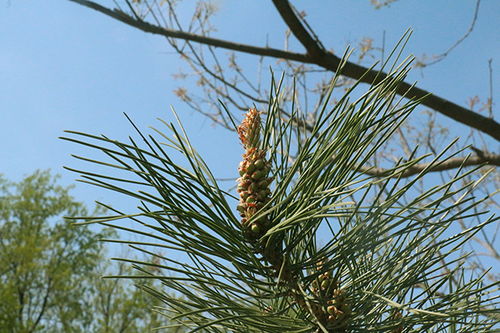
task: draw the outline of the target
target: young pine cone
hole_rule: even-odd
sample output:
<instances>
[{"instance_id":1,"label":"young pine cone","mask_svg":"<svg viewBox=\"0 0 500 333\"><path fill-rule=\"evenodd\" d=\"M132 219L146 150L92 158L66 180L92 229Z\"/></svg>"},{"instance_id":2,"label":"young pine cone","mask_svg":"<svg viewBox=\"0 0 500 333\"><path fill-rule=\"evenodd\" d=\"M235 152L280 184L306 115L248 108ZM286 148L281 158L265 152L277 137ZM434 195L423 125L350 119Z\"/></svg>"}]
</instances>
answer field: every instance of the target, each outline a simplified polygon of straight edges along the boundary
<instances>
[{"instance_id":1,"label":"young pine cone","mask_svg":"<svg viewBox=\"0 0 500 333\"><path fill-rule=\"evenodd\" d=\"M245 149L242 162L241 161L238 169L240 176L237 189L240 195L240 201L237 208L242 218L241 222L249 237L254 239L259 237L265 233L269 227L268 217L264 216L256 220L249 221L270 199L270 184L273 180L269 176L270 168L270 164L266 159L266 152L258 148L260 137L261 121L259 112L255 109L250 109L245 116L244 120L238 128L239 137Z\"/></svg>"},{"instance_id":2,"label":"young pine cone","mask_svg":"<svg viewBox=\"0 0 500 333\"><path fill-rule=\"evenodd\" d=\"M348 304L344 290L340 288L340 283L332 276L331 272L327 271L319 275L312 283L311 290L316 297L321 300L326 300L326 311L325 315L327 319L328 326L337 329L337 331L342 332L347 328L351 310L350 305ZM326 261L321 261L317 263L317 270L319 271L323 270L323 267Z\"/></svg>"}]
</instances>

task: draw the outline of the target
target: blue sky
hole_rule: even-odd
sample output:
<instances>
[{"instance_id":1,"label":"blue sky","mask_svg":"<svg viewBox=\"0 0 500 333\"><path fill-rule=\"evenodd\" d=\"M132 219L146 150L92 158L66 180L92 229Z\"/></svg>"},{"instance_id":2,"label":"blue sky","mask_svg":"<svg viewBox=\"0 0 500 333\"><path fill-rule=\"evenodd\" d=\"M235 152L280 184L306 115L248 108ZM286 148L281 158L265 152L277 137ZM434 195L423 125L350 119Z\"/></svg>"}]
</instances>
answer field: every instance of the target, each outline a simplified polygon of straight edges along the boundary
<instances>
[{"instance_id":1,"label":"blue sky","mask_svg":"<svg viewBox=\"0 0 500 333\"><path fill-rule=\"evenodd\" d=\"M126 112L146 133L148 126L163 127L155 118L174 121L170 109L174 108L180 116L193 144L197 148L218 177L235 177L242 150L235 134L215 126L207 119L188 108L172 92L184 83L175 80L172 75L187 66L161 37L144 33L66 0L0 0L0 174L16 182L37 169L51 169L62 176L61 182L66 185L74 184L77 175L64 170L62 166L85 167L83 163L71 158L70 154L97 156L82 147L59 139L64 130L82 131L124 140L134 132L122 113ZM374 10L368 0L324 0L320 1L295 1L296 6L308 13L307 18L327 48L332 48L341 55L348 44L355 45L364 37L373 37L375 46L380 46L382 35L386 31L386 45L389 50L410 27L414 31L403 55L439 54L462 36L469 26L476 0L433 0L400 0L387 8ZM479 95L483 101L488 97L488 59L493 58L494 80L494 101L500 101L499 62L500 47L499 38L500 0L482 0L477 26L471 36L443 61L422 71L414 70L407 81L418 81L421 87L464 106L469 97ZM269 1L216 0L219 10L213 22L218 30L212 36L264 47L267 38L271 47L282 48L284 25ZM73 195L90 206L96 200L109 203L118 208L134 207L137 203L113 193L83 184L76 184ZM445 118L443 124L450 127L453 136L467 134L469 129ZM499 144L486 138L492 151L498 151ZM248 69L255 65L247 57L241 57ZM189 13L180 12L180 20L189 20ZM304 52L297 44L292 43L293 51Z\"/></svg>"},{"instance_id":2,"label":"blue sky","mask_svg":"<svg viewBox=\"0 0 500 333\"><path fill-rule=\"evenodd\" d=\"M172 94L181 83L173 79L172 75L186 66L160 37L144 33L68 1L4 0L0 2L0 79L0 171L7 179L18 180L37 169L50 169L61 174L63 184L72 184L77 176L62 169L64 165L79 166L69 154L86 154L83 148L57 139L68 129L125 139L132 131L122 113L126 112L142 128L160 126L156 117L172 121L171 106L179 113L193 142L219 177L235 177L235 171L228 172L228 167L235 170L241 151L234 134L213 126L210 121L195 113ZM327 47L341 53L348 44L356 45L364 36L373 37L375 45L380 45L383 32L386 31L386 44L389 49L409 27L414 33L405 51L407 55L435 54L442 52L466 31L472 17L475 1L469 0L454 2L444 0L428 2L414 0L398 1L388 8L374 10L368 1L337 1L295 2L299 9L306 10L308 19ZM469 97L478 95L485 99L488 91L488 59L493 58L495 82L498 76L498 25L500 2L495 0L483 0L476 28L470 37L444 61L423 71L415 70L408 80L418 80L420 86L462 105ZM222 1L216 1L219 11L214 20L217 30L212 36L263 46L267 37L271 46L282 49L284 27L273 6L263 1ZM126 203L123 199L85 185L77 185L73 195L89 204L95 200ZM465 128L450 121L446 123L459 133ZM188 19L187 13L180 12L180 19ZM291 44L295 51L303 52L296 44ZM494 100L498 101L500 97L496 88Z\"/></svg>"}]
</instances>

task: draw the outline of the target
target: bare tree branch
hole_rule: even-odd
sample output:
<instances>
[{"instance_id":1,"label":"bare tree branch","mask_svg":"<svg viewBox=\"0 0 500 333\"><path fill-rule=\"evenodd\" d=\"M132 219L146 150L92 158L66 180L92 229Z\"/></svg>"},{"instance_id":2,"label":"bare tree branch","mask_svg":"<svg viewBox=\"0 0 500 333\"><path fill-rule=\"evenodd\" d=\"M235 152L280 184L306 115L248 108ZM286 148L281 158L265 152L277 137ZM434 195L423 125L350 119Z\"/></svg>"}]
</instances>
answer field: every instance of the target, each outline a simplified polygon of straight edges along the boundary
<instances>
[{"instance_id":1,"label":"bare tree branch","mask_svg":"<svg viewBox=\"0 0 500 333\"><path fill-rule=\"evenodd\" d=\"M431 108L438 112L464 124L483 132L500 141L500 124L494 120L483 116L424 90L403 82L396 89L397 94L410 98L423 99L422 104ZM287 0L273 0L273 2L285 22L295 36L307 50L307 55L311 62L333 71L337 69L340 63L341 59L330 52L323 50L308 33L291 7ZM347 61L344 68L342 74L366 83L375 84L383 80L387 74L374 70L369 70L364 67Z\"/></svg>"},{"instance_id":2,"label":"bare tree branch","mask_svg":"<svg viewBox=\"0 0 500 333\"><path fill-rule=\"evenodd\" d=\"M252 46L204 36L181 31L168 29L151 24L143 20L136 19L124 12L116 9L112 10L92 1L84 0L69 0L102 13L115 19L146 32L172 38L176 38L195 42L216 47L233 50L250 54L292 60L300 62L312 63L307 55L285 51L277 49Z\"/></svg>"},{"instance_id":3,"label":"bare tree branch","mask_svg":"<svg viewBox=\"0 0 500 333\"><path fill-rule=\"evenodd\" d=\"M293 10L288 2L289 1L273 0L273 3L288 27L294 35L307 50L307 54L311 56L316 58L320 58L325 55L326 51L319 43L319 41L315 40L306 29Z\"/></svg>"},{"instance_id":4,"label":"bare tree branch","mask_svg":"<svg viewBox=\"0 0 500 333\"><path fill-rule=\"evenodd\" d=\"M273 0L279 10L281 15L296 37L302 42L308 53L304 54L290 52L272 48L252 46L180 31L163 28L133 17L119 10L111 10L92 1L84 0L69 0L97 11L143 31L172 38L178 38L203 44L237 51L257 55L284 59L306 63L315 64L331 71L337 71L341 62L340 58L318 46L303 26L286 0ZM422 99L422 104L461 123L476 129L500 141L500 124L493 120L431 93L403 81L396 89L397 94L410 98ZM387 74L361 66L351 62L346 62L341 74L368 84L377 84L385 78Z\"/></svg>"},{"instance_id":5,"label":"bare tree branch","mask_svg":"<svg viewBox=\"0 0 500 333\"><path fill-rule=\"evenodd\" d=\"M484 164L500 166L500 155L485 153L481 152L480 154L466 158L459 157L448 159L442 162L434 162L428 171L429 172L437 172L454 169L462 166L466 167ZM406 170L402 173L396 173L392 176L395 178L406 178L417 174L430 167L430 164L426 163L421 164L416 164ZM365 174L379 177L388 175L394 172L393 170L387 170L382 168L366 167L362 167L358 170Z\"/></svg>"}]
</instances>

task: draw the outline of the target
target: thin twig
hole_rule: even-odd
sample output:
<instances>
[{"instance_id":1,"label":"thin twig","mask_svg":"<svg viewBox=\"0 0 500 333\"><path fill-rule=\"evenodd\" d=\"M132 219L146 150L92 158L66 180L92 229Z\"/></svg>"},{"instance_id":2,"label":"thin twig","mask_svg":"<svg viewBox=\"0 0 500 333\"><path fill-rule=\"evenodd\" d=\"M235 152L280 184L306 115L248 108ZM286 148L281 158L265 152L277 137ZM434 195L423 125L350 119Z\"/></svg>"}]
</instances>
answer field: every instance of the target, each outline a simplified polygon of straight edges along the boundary
<instances>
[{"instance_id":1,"label":"thin twig","mask_svg":"<svg viewBox=\"0 0 500 333\"><path fill-rule=\"evenodd\" d=\"M487 103L488 105L489 117L492 118L493 118L493 74L492 65L492 61L491 57L488 61L489 75L489 98Z\"/></svg>"},{"instance_id":2,"label":"thin twig","mask_svg":"<svg viewBox=\"0 0 500 333\"><path fill-rule=\"evenodd\" d=\"M477 0L475 10L471 24L470 24L469 28L463 36L459 39L450 47L444 52L434 57L436 59L427 63L420 63L419 65L422 67L426 67L437 63L441 61L445 58L472 33L473 30L477 21L479 11L480 3L481 0Z\"/></svg>"}]
</instances>

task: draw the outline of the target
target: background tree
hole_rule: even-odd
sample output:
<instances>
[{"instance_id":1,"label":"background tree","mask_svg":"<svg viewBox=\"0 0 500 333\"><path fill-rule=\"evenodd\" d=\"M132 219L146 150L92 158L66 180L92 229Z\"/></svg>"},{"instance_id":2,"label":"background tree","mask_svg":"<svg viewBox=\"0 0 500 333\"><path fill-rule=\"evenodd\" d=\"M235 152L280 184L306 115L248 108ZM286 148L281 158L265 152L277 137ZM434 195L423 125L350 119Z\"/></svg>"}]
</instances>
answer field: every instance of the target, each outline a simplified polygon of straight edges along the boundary
<instances>
[{"instance_id":1,"label":"background tree","mask_svg":"<svg viewBox=\"0 0 500 333\"><path fill-rule=\"evenodd\" d=\"M154 313L147 310L156 303L128 281L101 279L101 275L123 273L122 265L105 264L105 253L101 239L111 237L113 233L109 228L98 232L86 227L76 227L68 224L64 217L69 217L90 214L83 204L75 200L69 193L70 188L58 185L56 179L47 171L37 171L16 184L0 178L0 332L10 333L47 332L141 332L159 323ZM102 213L102 209L92 213Z\"/></svg>"},{"instance_id":2,"label":"background tree","mask_svg":"<svg viewBox=\"0 0 500 333\"><path fill-rule=\"evenodd\" d=\"M116 277L132 276L132 267L119 262L112 265L108 263L107 259L103 257L98 264L98 270L99 278L95 278L92 283L93 292L90 295L89 304L89 310L93 312L93 319L92 323L87 331L94 332L110 333L119 332L149 332L156 328L165 324L164 317L153 307L162 305L160 301L151 297L143 290L147 286L151 287L151 281L138 279L132 282L121 278L110 278L111 276ZM179 329L164 330L164 331L173 332L183 332ZM101 278L104 274L108 278Z\"/></svg>"},{"instance_id":3,"label":"background tree","mask_svg":"<svg viewBox=\"0 0 500 333\"><path fill-rule=\"evenodd\" d=\"M341 54L324 43L314 28L316 22L307 22L307 13L300 8L295 8L288 0L275 0L268 2L273 4L286 27L284 33L285 45L283 49L245 44L244 39L232 41L219 39L213 36L216 29L211 23L211 19L216 12L216 5L208 1L201 1L193 8L191 21L181 22L177 12L193 7L180 1L127 1L107 7L94 1L82 0L71 0L145 32L162 36L187 63L189 70L177 73L179 79L194 79L200 88L197 92L180 86L174 93L188 105L227 129L234 129L220 101L226 105L236 119L241 119L241 111L253 105L265 110L268 106L268 95L266 70L270 65L275 72L282 71L286 74L282 93L286 96L281 111L284 119L291 119L292 101L302 116L299 123L294 125L311 129L327 92L329 79L339 66ZM385 144L384 148L370 158L361 171L367 174L383 177L389 172L402 155L409 160L414 149L428 157L408 170L400 177L409 178L428 168L429 162L458 135L463 139L460 145L455 143L449 151L454 157L433 166L428 175L420 180L421 188L436 181L445 182L453 177L456 169L463 166L483 165L476 173L488 175L487 180L474 190L478 197L489 196L481 205L483 209L498 209L498 204L493 195L499 186L499 177L496 168L500 163L500 156L495 150L498 145L500 125L493 117L492 71L490 62L490 90L486 99L470 96L468 105L464 106L405 81L397 87L396 92L399 96L421 98L423 108L418 108ZM348 89L355 81L371 85L383 80L388 67L384 65L389 53L383 42L376 45L371 37L362 40L345 66L337 84ZM470 263L469 268L482 272L490 265L483 263L483 257L500 262L496 229L492 229L474 238L469 244L477 254ZM464 24L464 35L444 49L442 53L431 57L422 55L414 63L421 71L446 58L473 30L479 16L480 0L476 0L469 27ZM463 126L457 132L444 123L447 117ZM371 1L375 8L382 8L396 1ZM255 57L251 66L238 60L246 54ZM492 281L498 280L499 276L496 270L488 274ZM459 221L463 231L472 225ZM461 150L465 145L470 145L467 150ZM256 75L255 66L260 68ZM378 65L371 66L378 59ZM332 45L337 50L342 47Z\"/></svg>"}]
</instances>

